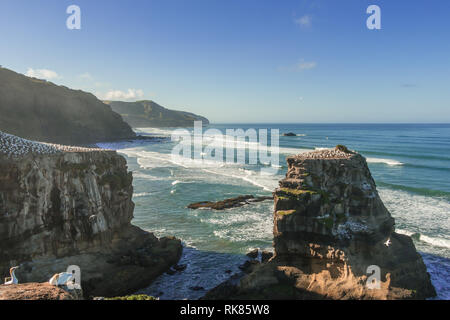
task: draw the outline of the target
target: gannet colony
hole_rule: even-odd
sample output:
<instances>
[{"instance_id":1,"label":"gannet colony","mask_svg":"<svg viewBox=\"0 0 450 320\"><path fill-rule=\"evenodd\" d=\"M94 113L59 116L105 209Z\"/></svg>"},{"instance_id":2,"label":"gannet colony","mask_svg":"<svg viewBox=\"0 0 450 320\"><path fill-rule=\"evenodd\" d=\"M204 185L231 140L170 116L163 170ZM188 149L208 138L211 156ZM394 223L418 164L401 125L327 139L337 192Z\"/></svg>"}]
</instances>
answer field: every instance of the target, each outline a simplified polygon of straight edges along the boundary
<instances>
[{"instance_id":1,"label":"gannet colony","mask_svg":"<svg viewBox=\"0 0 450 320\"><path fill-rule=\"evenodd\" d=\"M9 134L0 131L0 154L4 154L8 157L17 157L24 156L29 154L40 155L46 155L55 154L63 152L83 152L100 151L104 151L104 149L94 148L89 148L69 146L54 144L33 141L25 139Z\"/></svg>"}]
</instances>

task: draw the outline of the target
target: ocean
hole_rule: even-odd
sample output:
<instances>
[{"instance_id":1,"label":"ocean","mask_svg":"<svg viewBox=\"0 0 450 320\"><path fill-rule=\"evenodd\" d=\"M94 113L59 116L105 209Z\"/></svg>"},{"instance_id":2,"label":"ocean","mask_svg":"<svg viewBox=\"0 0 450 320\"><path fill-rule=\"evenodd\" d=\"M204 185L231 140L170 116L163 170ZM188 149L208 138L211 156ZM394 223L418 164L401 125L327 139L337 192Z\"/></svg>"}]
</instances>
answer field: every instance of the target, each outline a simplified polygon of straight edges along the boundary
<instances>
[{"instance_id":1,"label":"ocean","mask_svg":"<svg viewBox=\"0 0 450 320\"><path fill-rule=\"evenodd\" d=\"M150 287L139 291L165 299L198 299L207 291L230 277L246 259L245 254L252 248L272 249L273 202L267 201L221 211L186 209L188 204L201 201L216 201L236 196L250 194L257 196L270 195L286 172L286 156L320 148L328 148L343 144L365 156L377 185L380 196L396 221L396 232L412 235L417 249L423 257L438 295L437 299L450 299L450 124L212 124L203 130L214 128L225 134L226 129L279 129L279 133L294 132L295 136L279 136L279 164L272 167L275 174L261 174L261 169L271 164L243 164L208 161L207 165L198 161L173 161L171 151L179 143L169 140L173 129L155 128L143 128L135 129L139 134L170 137L161 141L142 141L98 144L100 147L115 149L126 157L129 168L133 173L135 211L133 223L159 236L174 235L184 242L185 248L180 264L187 264L186 270L173 275L165 274L158 278ZM210 142L221 143L222 135L216 132L205 138L204 144ZM247 153L258 147L258 143L248 142ZM204 288L199 290L192 290L193 286Z\"/></svg>"}]
</instances>

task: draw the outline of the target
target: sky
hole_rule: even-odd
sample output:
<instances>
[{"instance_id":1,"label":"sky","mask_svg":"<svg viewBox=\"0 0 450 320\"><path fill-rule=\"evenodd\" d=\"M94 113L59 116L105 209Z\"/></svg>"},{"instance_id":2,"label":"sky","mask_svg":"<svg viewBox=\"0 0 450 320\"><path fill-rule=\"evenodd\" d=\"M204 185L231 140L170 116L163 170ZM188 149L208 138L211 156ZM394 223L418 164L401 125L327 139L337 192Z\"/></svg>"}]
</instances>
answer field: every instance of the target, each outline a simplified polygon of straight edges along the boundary
<instances>
[{"instance_id":1,"label":"sky","mask_svg":"<svg viewBox=\"0 0 450 320\"><path fill-rule=\"evenodd\" d=\"M286 0L282 1L268 0L113 0L0 0L0 64L17 72L49 80L55 83L91 92L101 99L130 101L150 99L168 108L193 112L207 117L212 123L349 123L450 122L450 1L446 0L340 0ZM77 4L81 10L81 30L71 30L66 27L66 8ZM369 30L366 25L368 5L378 5L381 11L381 30Z\"/></svg>"}]
</instances>

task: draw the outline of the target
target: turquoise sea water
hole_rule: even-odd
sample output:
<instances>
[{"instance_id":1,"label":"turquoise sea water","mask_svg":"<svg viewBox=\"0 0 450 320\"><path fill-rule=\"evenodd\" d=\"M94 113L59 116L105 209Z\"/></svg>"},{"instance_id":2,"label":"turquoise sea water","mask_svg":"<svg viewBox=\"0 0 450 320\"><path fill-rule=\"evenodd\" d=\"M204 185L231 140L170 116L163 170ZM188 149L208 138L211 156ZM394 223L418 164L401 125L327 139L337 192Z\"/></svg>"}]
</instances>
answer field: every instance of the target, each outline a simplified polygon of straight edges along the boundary
<instances>
[{"instance_id":1,"label":"turquoise sea water","mask_svg":"<svg viewBox=\"0 0 450 320\"><path fill-rule=\"evenodd\" d=\"M417 249L423 256L440 299L450 299L450 124L271 124L251 125L222 124L209 126L203 129L215 128L224 133L226 129L279 129L280 133L291 132L298 134L293 137L280 137L280 167L272 166L278 172L274 175L260 174L260 169L269 165L225 164L221 161L204 163L197 161L173 161L171 151L177 143L170 140L172 129L136 128L140 134L166 136L170 138L159 142L127 142L112 144L100 144L101 147L116 149L127 158L129 169L133 171L134 180L135 224L160 236L174 235L183 240L186 246L180 263L189 265L185 271L172 275L165 274L143 292L158 296L162 299L198 299L208 290L228 278L245 259L245 253L252 248L272 248L273 203L268 201L222 211L192 210L185 208L189 203L208 200L217 200L245 194L269 195L286 173L285 156L315 149L333 147L338 144L343 144L365 156L378 187L381 198L395 219L397 232L410 235L415 234L414 241ZM204 138L204 145L211 143L220 144L222 137L216 133ZM246 143L247 152L258 147L258 143ZM194 291L189 288L200 285L204 290Z\"/></svg>"}]
</instances>

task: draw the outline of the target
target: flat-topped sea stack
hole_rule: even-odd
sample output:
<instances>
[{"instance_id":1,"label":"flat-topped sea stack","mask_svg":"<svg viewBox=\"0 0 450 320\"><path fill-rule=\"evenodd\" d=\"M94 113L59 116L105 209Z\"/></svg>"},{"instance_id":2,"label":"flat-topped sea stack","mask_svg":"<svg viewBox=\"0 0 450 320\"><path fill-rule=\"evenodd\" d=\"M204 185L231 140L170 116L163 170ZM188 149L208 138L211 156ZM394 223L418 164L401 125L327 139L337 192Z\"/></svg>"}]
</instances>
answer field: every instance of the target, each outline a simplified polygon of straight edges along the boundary
<instances>
[{"instance_id":1,"label":"flat-topped sea stack","mask_svg":"<svg viewBox=\"0 0 450 320\"><path fill-rule=\"evenodd\" d=\"M179 260L182 249L180 240L169 237L159 239L131 224L134 207L132 200L133 189L131 172L128 172L125 159L113 151L38 143L0 132L0 277L7 277L11 266L20 266L16 273L20 284L32 282L46 282L56 273L65 272L68 266L77 264L81 269L81 283L85 298L92 295L111 296L130 294L147 285ZM0 288L0 292L5 292L6 288Z\"/></svg>"},{"instance_id":2,"label":"flat-topped sea stack","mask_svg":"<svg viewBox=\"0 0 450 320\"><path fill-rule=\"evenodd\" d=\"M335 148L305 153L287 158L288 172L274 193L274 257L267 263L255 267L251 273L243 276L237 285L224 284L211 291L205 298L225 298L222 293L233 294L232 298L253 299L422 299L436 295L425 266L410 237L395 233L395 223L379 196L374 182L364 157L341 146ZM377 268L380 272L379 288L369 281Z\"/></svg>"}]
</instances>

